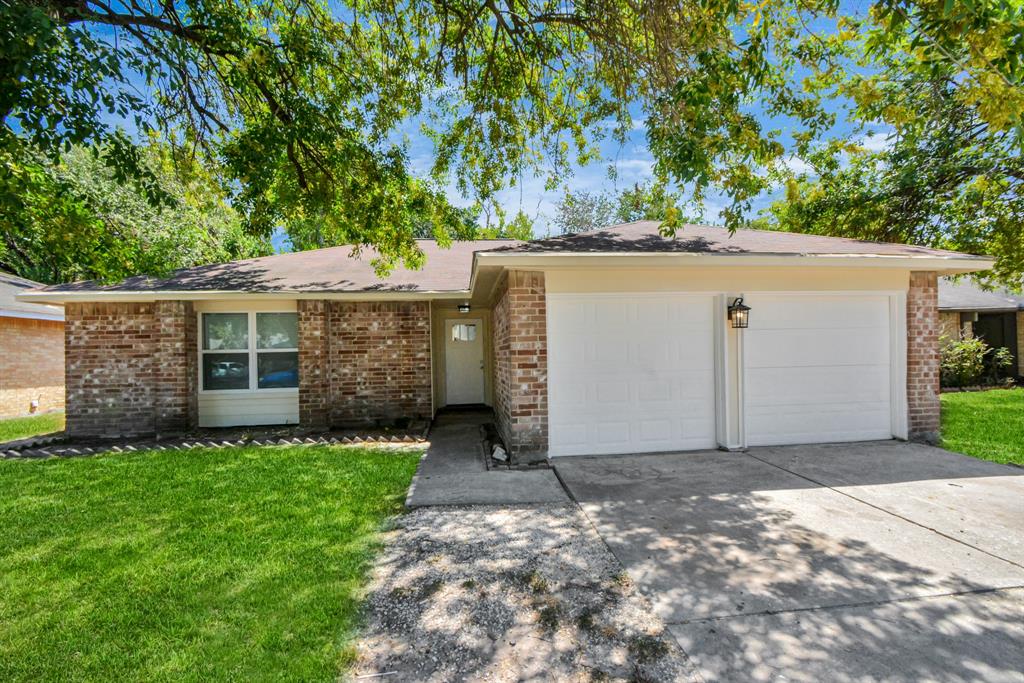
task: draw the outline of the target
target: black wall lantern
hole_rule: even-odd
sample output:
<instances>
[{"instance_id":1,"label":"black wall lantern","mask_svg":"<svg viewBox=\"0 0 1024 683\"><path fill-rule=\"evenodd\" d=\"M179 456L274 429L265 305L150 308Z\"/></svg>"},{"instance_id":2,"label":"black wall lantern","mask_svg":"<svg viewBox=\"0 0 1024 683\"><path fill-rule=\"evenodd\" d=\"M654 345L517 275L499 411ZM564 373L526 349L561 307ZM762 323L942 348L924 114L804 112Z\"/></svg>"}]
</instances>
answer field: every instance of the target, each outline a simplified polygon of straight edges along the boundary
<instances>
[{"instance_id":1,"label":"black wall lantern","mask_svg":"<svg viewBox=\"0 0 1024 683\"><path fill-rule=\"evenodd\" d=\"M733 328L741 329L748 327L750 306L744 305L742 296L734 300L732 304L728 307L728 315Z\"/></svg>"},{"instance_id":2,"label":"black wall lantern","mask_svg":"<svg viewBox=\"0 0 1024 683\"><path fill-rule=\"evenodd\" d=\"M458 305L458 311L464 314L470 312L471 308L469 303L462 303Z\"/></svg>"}]
</instances>

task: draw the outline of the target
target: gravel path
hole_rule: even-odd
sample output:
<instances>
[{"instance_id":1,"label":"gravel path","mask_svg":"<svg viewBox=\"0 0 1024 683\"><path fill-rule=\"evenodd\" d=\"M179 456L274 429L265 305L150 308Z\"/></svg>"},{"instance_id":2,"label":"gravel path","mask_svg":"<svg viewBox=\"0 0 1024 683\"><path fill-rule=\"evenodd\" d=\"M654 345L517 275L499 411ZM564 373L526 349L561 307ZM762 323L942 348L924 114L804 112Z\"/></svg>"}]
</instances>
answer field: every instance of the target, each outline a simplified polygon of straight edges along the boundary
<instances>
[{"instance_id":1,"label":"gravel path","mask_svg":"<svg viewBox=\"0 0 1024 683\"><path fill-rule=\"evenodd\" d=\"M567 505L507 507L485 506L421 508L397 519L376 566L368 604L367 622L354 675L360 680L415 681L695 681L691 664L576 506Z\"/></svg>"}]
</instances>

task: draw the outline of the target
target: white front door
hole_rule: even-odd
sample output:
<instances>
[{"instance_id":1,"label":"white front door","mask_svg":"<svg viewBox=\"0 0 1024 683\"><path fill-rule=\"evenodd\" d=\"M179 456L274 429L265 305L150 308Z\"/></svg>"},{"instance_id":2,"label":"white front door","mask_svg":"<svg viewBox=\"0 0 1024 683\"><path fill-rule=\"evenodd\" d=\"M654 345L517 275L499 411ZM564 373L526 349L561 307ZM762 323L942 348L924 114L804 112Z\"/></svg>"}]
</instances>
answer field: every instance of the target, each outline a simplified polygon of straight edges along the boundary
<instances>
[{"instance_id":1,"label":"white front door","mask_svg":"<svg viewBox=\"0 0 1024 683\"><path fill-rule=\"evenodd\" d=\"M749 328L744 331L744 413L747 445L756 446L889 439L893 434L891 418L890 303L887 294L818 295L814 294L750 294L744 298L752 308Z\"/></svg>"},{"instance_id":2,"label":"white front door","mask_svg":"<svg viewBox=\"0 0 1024 683\"><path fill-rule=\"evenodd\" d=\"M457 319L446 321L445 330L446 405L470 404L484 403L484 361L483 328L480 319Z\"/></svg>"},{"instance_id":3,"label":"white front door","mask_svg":"<svg viewBox=\"0 0 1024 683\"><path fill-rule=\"evenodd\" d=\"M714 296L701 294L641 293L633 294L548 294L549 450L551 456L608 454L703 449L716 447L714 326Z\"/></svg>"}]
</instances>

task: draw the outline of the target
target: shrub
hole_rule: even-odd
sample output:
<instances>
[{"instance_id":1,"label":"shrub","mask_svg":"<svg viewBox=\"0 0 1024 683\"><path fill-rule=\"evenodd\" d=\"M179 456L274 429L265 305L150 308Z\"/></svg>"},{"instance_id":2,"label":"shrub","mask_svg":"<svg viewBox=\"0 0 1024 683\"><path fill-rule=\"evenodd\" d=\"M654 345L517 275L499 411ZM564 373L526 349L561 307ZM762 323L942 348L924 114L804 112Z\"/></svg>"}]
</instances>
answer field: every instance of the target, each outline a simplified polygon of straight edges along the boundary
<instances>
[{"instance_id":1,"label":"shrub","mask_svg":"<svg viewBox=\"0 0 1024 683\"><path fill-rule=\"evenodd\" d=\"M940 377L942 386L951 387L962 387L985 383L998 384L1001 370L1011 366L1014 359L1007 348L992 349L984 340L974 337L962 337L954 341L943 340L941 355Z\"/></svg>"}]
</instances>

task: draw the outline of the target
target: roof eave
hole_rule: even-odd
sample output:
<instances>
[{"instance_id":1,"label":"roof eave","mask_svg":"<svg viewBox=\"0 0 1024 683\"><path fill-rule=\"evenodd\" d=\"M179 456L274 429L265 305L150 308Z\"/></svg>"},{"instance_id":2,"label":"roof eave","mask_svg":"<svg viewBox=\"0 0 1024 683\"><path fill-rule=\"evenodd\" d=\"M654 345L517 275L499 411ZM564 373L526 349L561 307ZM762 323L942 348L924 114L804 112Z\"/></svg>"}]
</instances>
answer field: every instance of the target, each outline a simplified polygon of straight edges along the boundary
<instances>
[{"instance_id":1,"label":"roof eave","mask_svg":"<svg viewBox=\"0 0 1024 683\"><path fill-rule=\"evenodd\" d=\"M191 301L214 300L241 300L264 299L282 300L311 299L350 301L409 301L463 299L469 295L469 290L400 290L333 292L283 291L186 290L149 290L143 291L107 290L59 291L30 291L17 295L18 300L35 303L62 304L78 302L148 302L164 300L187 300Z\"/></svg>"},{"instance_id":2,"label":"roof eave","mask_svg":"<svg viewBox=\"0 0 1024 683\"><path fill-rule=\"evenodd\" d=\"M786 266L807 265L833 267L870 267L936 271L942 274L965 274L989 269L996 263L991 258L969 255L922 255L918 256L863 254L801 254L747 253L737 254L684 252L680 253L602 252L561 253L557 252L516 253L477 252L474 269L483 264L500 266L547 267L585 263L590 266L602 261L611 266L624 266L633 262L644 267L663 265L678 266L682 263L689 265Z\"/></svg>"},{"instance_id":3,"label":"roof eave","mask_svg":"<svg viewBox=\"0 0 1024 683\"><path fill-rule=\"evenodd\" d=\"M18 309L8 309L0 308L0 317L54 321L63 322L65 319L62 313L39 312L31 311L25 311Z\"/></svg>"}]
</instances>

